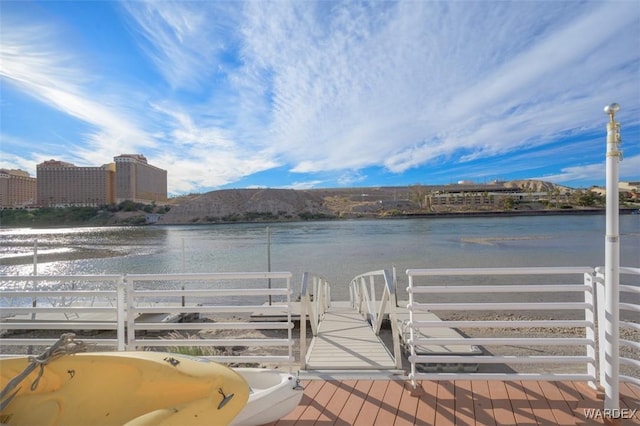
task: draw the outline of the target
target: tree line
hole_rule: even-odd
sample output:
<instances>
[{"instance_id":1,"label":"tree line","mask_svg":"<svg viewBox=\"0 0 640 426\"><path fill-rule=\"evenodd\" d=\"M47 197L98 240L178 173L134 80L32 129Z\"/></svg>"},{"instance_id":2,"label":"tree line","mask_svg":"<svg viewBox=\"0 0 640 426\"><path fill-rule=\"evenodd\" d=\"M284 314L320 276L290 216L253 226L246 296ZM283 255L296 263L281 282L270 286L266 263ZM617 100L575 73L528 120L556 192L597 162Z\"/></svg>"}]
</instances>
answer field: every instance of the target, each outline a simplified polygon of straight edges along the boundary
<instances>
[{"instance_id":1,"label":"tree line","mask_svg":"<svg viewBox=\"0 0 640 426\"><path fill-rule=\"evenodd\" d=\"M64 226L100 226L107 225L115 213L122 212L163 213L169 210L168 206L157 207L155 203L149 204L138 203L128 200L117 204L99 207L78 207L74 206L59 208L17 209L6 209L0 210L0 226L7 227L41 227Z\"/></svg>"}]
</instances>

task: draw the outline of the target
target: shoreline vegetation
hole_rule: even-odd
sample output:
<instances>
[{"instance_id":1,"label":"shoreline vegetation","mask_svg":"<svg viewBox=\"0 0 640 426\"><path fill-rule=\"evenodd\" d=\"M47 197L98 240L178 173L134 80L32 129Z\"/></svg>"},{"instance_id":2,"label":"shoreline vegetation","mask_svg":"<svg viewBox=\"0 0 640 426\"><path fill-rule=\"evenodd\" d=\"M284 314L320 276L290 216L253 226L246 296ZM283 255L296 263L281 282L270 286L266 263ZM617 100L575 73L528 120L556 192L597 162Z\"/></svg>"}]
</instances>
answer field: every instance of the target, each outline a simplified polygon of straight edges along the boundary
<instances>
[{"instance_id":1,"label":"shoreline vegetation","mask_svg":"<svg viewBox=\"0 0 640 426\"><path fill-rule=\"evenodd\" d=\"M383 219L440 218L499 217L520 216L569 215L594 215L605 214L605 208L576 208L533 210L514 210L510 211L494 210L400 213L392 215L356 215L348 217L341 217L330 215L304 215L299 218L283 218L272 215L246 213L232 217L209 220L193 219L189 223L149 222L144 212L140 210L123 214L117 212L106 214L98 208L76 207L59 208L55 214L51 214L48 209L20 210L0 210L0 228L20 228L24 227L43 228L117 226L180 225L206 224L257 223L267 223L336 220ZM634 207L620 209L620 214L632 214L638 209ZM90 211L94 215L82 217L74 213L80 209L86 211Z\"/></svg>"},{"instance_id":2,"label":"shoreline vegetation","mask_svg":"<svg viewBox=\"0 0 640 426\"><path fill-rule=\"evenodd\" d=\"M268 223L289 222L374 219L451 218L498 217L533 216L545 216L564 215L568 216L585 215L603 215L607 212L604 207L586 207L573 206L558 209L488 210L457 211L441 212L409 212L390 215L370 215L336 216L323 214L317 215L303 215L297 218L287 217L281 217L265 214L247 213L225 218L205 219L195 218L187 222L174 223L166 221L150 222L144 210L138 210L131 212L118 212L106 213L98 208L76 207L60 208L54 215L47 209L21 210L0 210L0 229L21 228L25 227L39 229L79 227L126 226L181 225L200 225L244 223ZM620 207L619 214L637 214L640 206ZM85 211L91 211L92 215L83 217L74 213L80 209Z\"/></svg>"},{"instance_id":3,"label":"shoreline vegetation","mask_svg":"<svg viewBox=\"0 0 640 426\"><path fill-rule=\"evenodd\" d=\"M125 201L115 205L95 207L70 206L66 207L25 209L0 209L0 228L27 227L40 228L108 226L179 225L238 223L266 223L335 220L374 219L499 217L518 216L603 214L605 210L605 198L596 190L576 190L541 181L512 181L499 184L426 186L418 185L399 187L315 189L307 190L279 189L233 189L212 191L204 194L192 194L169 199L164 205L138 203ZM621 214L638 211L640 205L630 195L621 197Z\"/></svg>"}]
</instances>

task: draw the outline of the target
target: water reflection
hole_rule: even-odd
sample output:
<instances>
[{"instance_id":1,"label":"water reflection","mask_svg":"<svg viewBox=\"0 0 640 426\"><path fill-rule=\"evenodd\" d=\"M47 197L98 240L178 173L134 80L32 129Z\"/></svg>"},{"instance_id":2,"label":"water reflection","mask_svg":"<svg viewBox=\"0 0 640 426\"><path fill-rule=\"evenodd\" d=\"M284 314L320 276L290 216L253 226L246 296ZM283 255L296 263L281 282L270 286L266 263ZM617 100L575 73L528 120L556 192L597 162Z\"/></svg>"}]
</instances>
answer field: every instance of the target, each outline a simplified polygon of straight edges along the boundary
<instances>
[{"instance_id":1,"label":"water reflection","mask_svg":"<svg viewBox=\"0 0 640 426\"><path fill-rule=\"evenodd\" d=\"M337 299L347 296L346 286L351 278L364 272L397 266L401 289L407 286L403 279L405 268L418 268L540 266L598 266L604 263L605 216L551 216L542 217L375 220L286 223L269 224L271 231L271 270L293 272L293 287L298 288L302 272L309 271L322 275L335 285L333 292ZM268 269L267 254L267 224L230 224L224 225L35 229L0 229L0 274L33 274L32 256L34 241L38 241L38 274L52 275L264 271ZM637 266L640 249L640 215L627 215L620 219L622 266Z\"/></svg>"}]
</instances>

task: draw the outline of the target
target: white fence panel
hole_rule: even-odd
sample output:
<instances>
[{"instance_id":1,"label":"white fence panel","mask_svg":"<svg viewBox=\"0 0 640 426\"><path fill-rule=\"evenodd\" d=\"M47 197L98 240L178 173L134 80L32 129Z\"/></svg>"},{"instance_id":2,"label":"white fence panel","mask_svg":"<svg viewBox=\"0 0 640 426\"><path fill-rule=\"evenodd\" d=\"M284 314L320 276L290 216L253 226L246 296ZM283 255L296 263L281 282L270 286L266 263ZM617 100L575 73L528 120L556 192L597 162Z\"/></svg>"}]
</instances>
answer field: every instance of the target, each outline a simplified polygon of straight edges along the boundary
<instances>
[{"instance_id":1,"label":"white fence panel","mask_svg":"<svg viewBox=\"0 0 640 426\"><path fill-rule=\"evenodd\" d=\"M77 275L73 276L0 276L3 288L13 288L0 293L2 320L0 324L0 332L4 336L0 341L0 358L17 354L42 352L46 346L50 346L59 340L59 336L41 337L42 332L36 337L14 337L19 330L43 331L48 330L64 330L82 334L81 339L92 348L124 350L125 344L124 310L125 306L122 275ZM99 337L105 331L110 333L113 337Z\"/></svg>"},{"instance_id":2,"label":"white fence panel","mask_svg":"<svg viewBox=\"0 0 640 426\"><path fill-rule=\"evenodd\" d=\"M596 376L595 306L593 275L595 269L587 267L570 267L534 268L521 268L416 269L407 270L408 279L409 309L411 380L444 380L454 378L460 380L574 380L587 381L595 388ZM537 346L574 346L584 351L584 355L524 355L510 356L486 354L482 355L440 355L418 354L415 348L427 345L525 346L533 349ZM438 334L428 332L438 327L443 328L465 327L480 330L491 327L515 330L522 328L539 328L556 331L556 327L584 327L584 337L565 338L561 337L475 337L447 338L423 337ZM456 373L420 372L419 370L438 363L527 365L550 364L570 365L581 364L585 366L585 373L551 374L547 372L536 373L464 372ZM418 321L414 319L416 312L427 311L436 313L440 311L492 313L498 311L517 314L524 311L538 312L544 310L558 313L567 312L583 317L568 319L464 320ZM491 299L508 293L510 300L497 303ZM579 283L549 282L552 275L554 280L579 279ZM523 276L536 278L533 282L525 285L521 284ZM496 280L500 284L486 285L490 280ZM429 301L438 296L447 300ZM464 301L455 301L456 297L463 297ZM568 300L554 301L565 296ZM473 284L474 279L482 284Z\"/></svg>"}]
</instances>

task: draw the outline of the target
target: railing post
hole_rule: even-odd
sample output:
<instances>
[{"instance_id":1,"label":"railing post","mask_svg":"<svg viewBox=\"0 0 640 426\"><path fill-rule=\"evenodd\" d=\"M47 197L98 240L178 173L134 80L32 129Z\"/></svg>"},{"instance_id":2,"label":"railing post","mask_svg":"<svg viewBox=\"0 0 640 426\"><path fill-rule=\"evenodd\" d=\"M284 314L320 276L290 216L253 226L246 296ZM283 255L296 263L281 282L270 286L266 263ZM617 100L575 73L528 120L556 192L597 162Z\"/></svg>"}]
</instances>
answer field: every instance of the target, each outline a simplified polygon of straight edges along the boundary
<instances>
[{"instance_id":1,"label":"railing post","mask_svg":"<svg viewBox=\"0 0 640 426\"><path fill-rule=\"evenodd\" d=\"M117 312L116 316L117 326L117 351L124 351L126 348L126 332L127 312L126 287L124 276L120 276L116 282L116 306Z\"/></svg>"},{"instance_id":2,"label":"railing post","mask_svg":"<svg viewBox=\"0 0 640 426\"><path fill-rule=\"evenodd\" d=\"M127 324L127 339L126 350L135 350L135 322L136 306L134 290L134 281L128 278L126 273L122 278L126 288Z\"/></svg>"},{"instance_id":3,"label":"railing post","mask_svg":"<svg viewBox=\"0 0 640 426\"><path fill-rule=\"evenodd\" d=\"M371 315L371 324L375 326L377 322L377 312L376 308L377 302L375 288L374 276L370 274L369 279L370 302L369 311Z\"/></svg>"},{"instance_id":4,"label":"railing post","mask_svg":"<svg viewBox=\"0 0 640 426\"><path fill-rule=\"evenodd\" d=\"M587 273L584 274L584 281L585 287L584 296L584 300L591 308L585 308L585 319L589 324L585 329L585 336L591 343L586 346L586 355L594 360L587 365L587 374L593 379L588 383L591 388L596 389L597 387L596 353L595 340L596 342L595 329L595 294L596 290L593 275L595 272L591 274Z\"/></svg>"},{"instance_id":5,"label":"railing post","mask_svg":"<svg viewBox=\"0 0 640 426\"><path fill-rule=\"evenodd\" d=\"M599 385L604 389L605 379L605 360L606 356L605 349L605 297L604 276L599 267L596 271L595 283L596 291L597 324L598 322L598 355Z\"/></svg>"},{"instance_id":6,"label":"railing post","mask_svg":"<svg viewBox=\"0 0 640 426\"><path fill-rule=\"evenodd\" d=\"M307 317L306 309L307 303L307 294L308 290L307 286L308 282L308 273L303 271L302 278L301 288L300 307L300 339L299 343L300 353L300 369L306 369L306 359L307 345L306 341Z\"/></svg>"},{"instance_id":7,"label":"railing post","mask_svg":"<svg viewBox=\"0 0 640 426\"><path fill-rule=\"evenodd\" d=\"M407 307L409 314L409 328L410 336L409 340L410 350L410 358L409 356L411 371L410 375L413 387L416 388L417 384L416 379L416 366L415 359L416 353L414 339L415 338L413 324L414 319L413 312L414 295L413 292L413 275L407 271L408 279L408 288L407 286L408 299L409 299Z\"/></svg>"},{"instance_id":8,"label":"railing post","mask_svg":"<svg viewBox=\"0 0 640 426\"><path fill-rule=\"evenodd\" d=\"M287 307L288 341L288 356L289 354L288 371L291 375L293 368L293 347L292 312L291 289L291 278L286 278L287 295L286 299L287 303ZM301 322L302 325L302 319Z\"/></svg>"},{"instance_id":9,"label":"railing post","mask_svg":"<svg viewBox=\"0 0 640 426\"><path fill-rule=\"evenodd\" d=\"M389 293L389 317L391 325L392 336L395 365L398 370L402 369L402 356L399 338L397 316L397 310L396 281L395 266L392 274L390 277L387 270L384 270L385 285Z\"/></svg>"}]
</instances>

